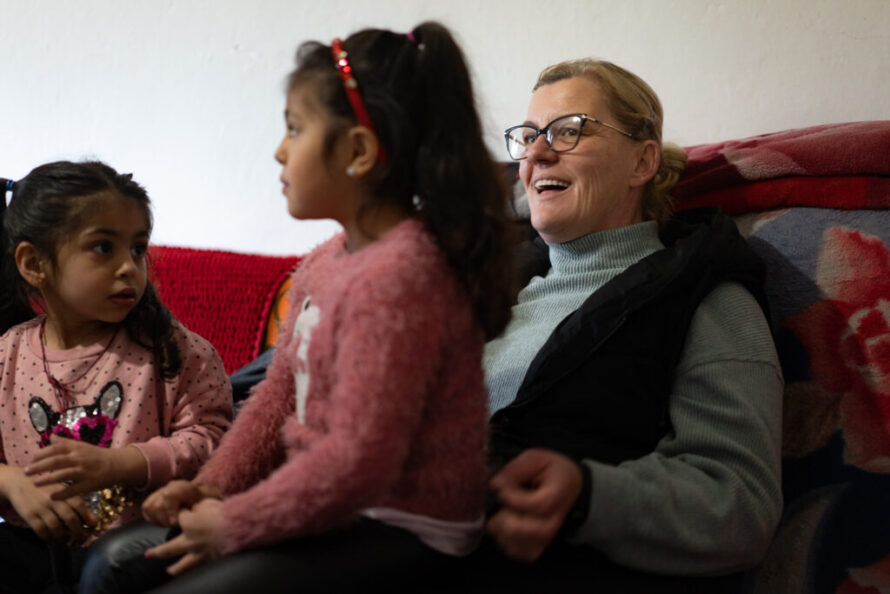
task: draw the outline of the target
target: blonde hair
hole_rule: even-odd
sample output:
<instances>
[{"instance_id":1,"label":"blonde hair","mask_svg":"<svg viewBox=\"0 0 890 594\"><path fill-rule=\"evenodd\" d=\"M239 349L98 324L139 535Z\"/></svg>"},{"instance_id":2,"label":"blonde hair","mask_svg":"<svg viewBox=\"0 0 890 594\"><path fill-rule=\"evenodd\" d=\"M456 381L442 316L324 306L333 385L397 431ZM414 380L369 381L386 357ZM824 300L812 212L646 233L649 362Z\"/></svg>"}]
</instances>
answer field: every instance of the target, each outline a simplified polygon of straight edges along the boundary
<instances>
[{"instance_id":1,"label":"blonde hair","mask_svg":"<svg viewBox=\"0 0 890 594\"><path fill-rule=\"evenodd\" d=\"M668 193L678 181L688 158L683 148L671 143L662 144L663 109L657 95L648 84L635 74L607 61L591 59L579 59L560 63L547 67L541 72L533 89L567 79L578 77L587 79L596 84L602 91L606 102L619 127L629 132L635 140L654 140L659 144L660 160L658 171L644 188L642 206L644 219L662 222L670 218L673 208L673 200Z\"/></svg>"}]
</instances>

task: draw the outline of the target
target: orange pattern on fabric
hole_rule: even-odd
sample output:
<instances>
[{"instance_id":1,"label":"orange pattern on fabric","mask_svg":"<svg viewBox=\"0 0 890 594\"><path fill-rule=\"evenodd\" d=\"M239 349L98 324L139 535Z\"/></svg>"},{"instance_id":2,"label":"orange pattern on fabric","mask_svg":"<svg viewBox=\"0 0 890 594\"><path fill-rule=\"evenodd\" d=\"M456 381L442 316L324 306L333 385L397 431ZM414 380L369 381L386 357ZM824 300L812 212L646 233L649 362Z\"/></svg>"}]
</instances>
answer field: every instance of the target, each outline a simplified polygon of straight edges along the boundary
<instances>
[{"instance_id":1,"label":"orange pattern on fabric","mask_svg":"<svg viewBox=\"0 0 890 594\"><path fill-rule=\"evenodd\" d=\"M266 350L276 345L278 341L279 329L281 324L285 320L290 304L288 294L291 287L291 281L292 277L288 276L281 284L277 290L270 309L270 313L267 322L262 349Z\"/></svg>"}]
</instances>

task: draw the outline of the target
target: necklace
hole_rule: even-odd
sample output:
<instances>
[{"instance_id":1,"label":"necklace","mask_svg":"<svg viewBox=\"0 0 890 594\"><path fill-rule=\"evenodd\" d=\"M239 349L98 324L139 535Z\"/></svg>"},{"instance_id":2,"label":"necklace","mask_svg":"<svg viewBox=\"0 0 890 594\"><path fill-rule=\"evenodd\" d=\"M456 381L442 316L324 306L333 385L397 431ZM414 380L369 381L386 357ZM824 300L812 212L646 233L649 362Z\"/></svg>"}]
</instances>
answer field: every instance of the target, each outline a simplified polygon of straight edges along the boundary
<instances>
[{"instance_id":1,"label":"necklace","mask_svg":"<svg viewBox=\"0 0 890 594\"><path fill-rule=\"evenodd\" d=\"M50 385L54 388L60 414L68 408L68 404L71 399L69 387L84 378L96 365L104 356L108 351L113 343L120 328L120 324L116 327L108 342L99 354L86 368L82 373L75 378L67 382L63 382L57 379L50 373L46 355L45 342L45 330L46 318L41 323L39 340L40 338L41 355L44 371Z\"/></svg>"}]
</instances>

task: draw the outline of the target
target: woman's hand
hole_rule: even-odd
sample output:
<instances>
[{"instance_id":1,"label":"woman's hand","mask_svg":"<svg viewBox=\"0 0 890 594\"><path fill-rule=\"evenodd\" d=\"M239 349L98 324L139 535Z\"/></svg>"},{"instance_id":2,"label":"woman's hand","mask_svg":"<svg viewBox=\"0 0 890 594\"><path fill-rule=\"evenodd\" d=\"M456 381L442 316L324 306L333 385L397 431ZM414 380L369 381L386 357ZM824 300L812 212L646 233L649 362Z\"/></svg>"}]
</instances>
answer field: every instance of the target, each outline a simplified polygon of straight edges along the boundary
<instances>
[{"instance_id":1,"label":"woman's hand","mask_svg":"<svg viewBox=\"0 0 890 594\"><path fill-rule=\"evenodd\" d=\"M142 512L145 520L156 525L169 527L178 525L178 516L180 511L190 508L205 497L200 488L188 481L182 480L173 480L149 495L142 504Z\"/></svg>"},{"instance_id":2,"label":"woman's hand","mask_svg":"<svg viewBox=\"0 0 890 594\"><path fill-rule=\"evenodd\" d=\"M486 530L507 556L524 561L535 561L556 536L582 490L583 481L580 467L571 459L557 452L541 449L528 449L505 465L490 481L490 487L501 504L501 508L487 521Z\"/></svg>"},{"instance_id":3,"label":"woman's hand","mask_svg":"<svg viewBox=\"0 0 890 594\"><path fill-rule=\"evenodd\" d=\"M75 496L61 501L55 496L64 489L62 485L36 486L20 467L9 466L2 467L4 492L6 498L18 514L39 537L45 540L57 540L74 544L82 543L90 535L90 527L95 522L81 497Z\"/></svg>"},{"instance_id":4,"label":"woman's hand","mask_svg":"<svg viewBox=\"0 0 890 594\"><path fill-rule=\"evenodd\" d=\"M222 530L222 500L207 498L198 503L190 510L184 510L179 513L178 522L182 531L179 535L165 543L146 551L146 558L160 558L181 557L178 561L167 568L167 572L172 575L178 575L194 567L214 561L221 556Z\"/></svg>"},{"instance_id":5,"label":"woman's hand","mask_svg":"<svg viewBox=\"0 0 890 594\"><path fill-rule=\"evenodd\" d=\"M139 450L133 447L115 448L98 447L87 443L53 435L50 439L50 445L38 451L33 460L25 469L25 474L34 478L34 485L41 486L63 483L66 487L52 493L55 500L63 500L75 495L91 492L119 483L139 486L145 484L147 477L147 462Z\"/></svg>"}]
</instances>

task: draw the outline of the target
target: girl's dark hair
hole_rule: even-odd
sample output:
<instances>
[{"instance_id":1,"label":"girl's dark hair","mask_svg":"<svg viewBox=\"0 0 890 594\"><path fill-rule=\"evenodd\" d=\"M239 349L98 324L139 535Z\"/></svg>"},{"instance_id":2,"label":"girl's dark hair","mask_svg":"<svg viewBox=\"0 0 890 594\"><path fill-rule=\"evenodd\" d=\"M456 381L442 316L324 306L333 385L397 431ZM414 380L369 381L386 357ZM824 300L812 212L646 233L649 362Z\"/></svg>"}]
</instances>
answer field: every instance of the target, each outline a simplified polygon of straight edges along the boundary
<instances>
[{"instance_id":1,"label":"girl's dark hair","mask_svg":"<svg viewBox=\"0 0 890 594\"><path fill-rule=\"evenodd\" d=\"M500 166L492 158L485 145L465 57L448 30L438 23L428 22L418 26L408 35L370 28L353 34L343 41L362 98L386 156L369 174L370 196L365 206L387 202L422 219L468 292L486 340L501 334L508 321L515 292L509 237L511 227L506 217L507 195ZM295 68L288 80L289 91L312 84L322 110L345 125L329 127L324 148L329 154L339 133L357 121L334 63L331 46L309 41L298 48Z\"/></svg>"},{"instance_id":2,"label":"girl's dark hair","mask_svg":"<svg viewBox=\"0 0 890 594\"><path fill-rule=\"evenodd\" d=\"M15 250L22 241L29 242L55 265L57 253L61 243L84 223L84 219L97 208L97 197L112 195L135 200L143 210L150 231L152 224L150 201L145 189L132 179L132 175L119 173L105 163L60 161L39 166L16 183L0 178L0 188L12 187L12 196L8 206L5 199L0 202L0 217L3 223L0 232L0 334L17 324L32 318L35 314L31 305L40 299L40 293L20 276L15 261ZM154 354L162 376L167 379L176 377L182 365L181 354L173 336L173 322L171 313L160 301L151 283L147 282L143 297L122 322L128 336Z\"/></svg>"}]
</instances>

